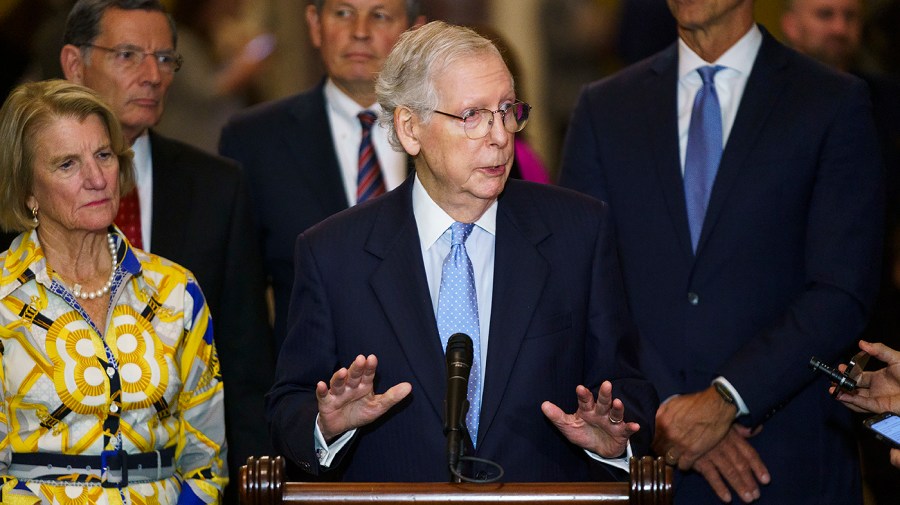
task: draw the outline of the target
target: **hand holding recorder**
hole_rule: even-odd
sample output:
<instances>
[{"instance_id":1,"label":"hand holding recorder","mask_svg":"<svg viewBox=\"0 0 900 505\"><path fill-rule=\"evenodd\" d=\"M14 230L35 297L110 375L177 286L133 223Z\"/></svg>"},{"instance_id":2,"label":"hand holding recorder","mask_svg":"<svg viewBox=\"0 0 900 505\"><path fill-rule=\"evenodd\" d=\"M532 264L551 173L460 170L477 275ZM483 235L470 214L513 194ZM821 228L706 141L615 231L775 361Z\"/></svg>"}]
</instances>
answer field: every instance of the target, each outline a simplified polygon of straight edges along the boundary
<instances>
[{"instance_id":1,"label":"hand holding recorder","mask_svg":"<svg viewBox=\"0 0 900 505\"><path fill-rule=\"evenodd\" d=\"M874 371L862 371L856 379L856 387L850 392L833 385L830 389L837 399L856 412L868 412L878 414L864 422L866 427L874 432L876 437L892 445L891 464L900 469L900 352L880 343L871 343L860 340L859 345L860 349L887 364L884 368ZM848 369L847 365L840 365L838 370L843 373Z\"/></svg>"},{"instance_id":2,"label":"hand holding recorder","mask_svg":"<svg viewBox=\"0 0 900 505\"><path fill-rule=\"evenodd\" d=\"M854 411L875 413L892 412L900 415L900 352L880 343L871 343L864 341L860 341L859 345L861 349L873 357L882 361L887 365L883 368L875 371L862 371L856 380L856 388L851 391L840 390L836 397ZM847 365L839 365L839 371L843 372L847 369ZM834 384L829 391L834 392Z\"/></svg>"}]
</instances>

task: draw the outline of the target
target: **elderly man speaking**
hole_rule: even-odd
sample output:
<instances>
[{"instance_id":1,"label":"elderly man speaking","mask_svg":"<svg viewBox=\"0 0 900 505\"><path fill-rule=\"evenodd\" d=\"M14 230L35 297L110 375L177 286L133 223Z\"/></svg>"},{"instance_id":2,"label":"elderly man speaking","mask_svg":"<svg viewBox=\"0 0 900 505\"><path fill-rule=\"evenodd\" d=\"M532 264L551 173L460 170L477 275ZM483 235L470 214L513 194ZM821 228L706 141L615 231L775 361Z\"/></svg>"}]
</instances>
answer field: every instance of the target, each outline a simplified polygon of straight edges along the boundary
<instances>
[{"instance_id":1,"label":"elderly man speaking","mask_svg":"<svg viewBox=\"0 0 900 505\"><path fill-rule=\"evenodd\" d=\"M517 100L512 77L493 44L467 29L434 21L403 35L387 60L376 86L384 122L392 128L392 143L415 158L415 174L393 192L333 216L298 237L296 251L296 272L288 329L267 406L276 449L312 474L339 472L337 476L354 481L447 481L448 474L443 427L445 386L444 351L450 336L461 331L473 338L474 356L468 391L467 454L499 463L508 481L573 481L622 477L627 455L647 453L657 401L655 391L636 371L637 336L631 332L605 204L570 191L507 179L513 156L513 135L525 126L530 106ZM491 469L475 462L470 475L485 476Z\"/></svg>"}]
</instances>

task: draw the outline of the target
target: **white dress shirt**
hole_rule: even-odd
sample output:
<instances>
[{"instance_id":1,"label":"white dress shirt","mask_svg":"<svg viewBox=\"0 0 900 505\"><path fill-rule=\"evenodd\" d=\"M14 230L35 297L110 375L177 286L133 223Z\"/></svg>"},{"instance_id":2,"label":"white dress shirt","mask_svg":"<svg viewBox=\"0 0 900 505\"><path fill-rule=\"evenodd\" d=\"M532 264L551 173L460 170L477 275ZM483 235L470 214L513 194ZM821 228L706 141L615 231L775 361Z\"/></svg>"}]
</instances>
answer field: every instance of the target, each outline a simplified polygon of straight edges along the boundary
<instances>
[{"instance_id":1,"label":"white dress shirt","mask_svg":"<svg viewBox=\"0 0 900 505\"><path fill-rule=\"evenodd\" d=\"M362 131L362 127L357 115L364 110L370 110L379 116L382 107L376 103L366 108L362 107L337 87L329 78L324 87L326 106L331 132L349 206L355 205L356 200L359 152ZM388 130L377 122L372 128L371 135L374 150L381 168L386 190L390 191L400 185L407 177L407 157L405 152L395 150L388 142Z\"/></svg>"},{"instance_id":2,"label":"white dress shirt","mask_svg":"<svg viewBox=\"0 0 900 505\"><path fill-rule=\"evenodd\" d=\"M726 67L715 74L715 86L719 101L722 117L723 148L726 147L748 79L762 43L762 34L757 25L753 24L749 31L736 43L714 62L707 62L694 52L682 39L678 39L678 71L677 98L678 126L681 169L683 175L689 127L695 96L702 86L702 79L696 70L702 66L715 65ZM736 402L737 409L736 416L748 414L749 410L739 393L725 377L720 376L712 381L720 383L730 391Z\"/></svg>"},{"instance_id":3,"label":"white dress shirt","mask_svg":"<svg viewBox=\"0 0 900 505\"><path fill-rule=\"evenodd\" d=\"M134 153L133 161L135 180L140 206L140 212L141 230L143 250L151 252L151 240L152 212L153 206L152 199L153 189L152 166L152 158L149 134L146 130L142 135L137 138L131 147Z\"/></svg>"},{"instance_id":4,"label":"white dress shirt","mask_svg":"<svg viewBox=\"0 0 900 505\"><path fill-rule=\"evenodd\" d=\"M678 39L678 71L677 100L679 142L681 165L683 174L689 126L695 96L702 86L702 79L696 70L702 66L717 65L725 67L715 75L715 85L722 115L723 141L723 148L727 143L746 84L762 42L762 34L755 24L741 39L714 62L707 62L689 48L682 39Z\"/></svg>"},{"instance_id":5,"label":"white dress shirt","mask_svg":"<svg viewBox=\"0 0 900 505\"><path fill-rule=\"evenodd\" d=\"M455 221L432 200L416 175L412 193L412 204L418 231L427 280L436 320L437 315L440 287L444 260L449 255L451 248L451 226ZM493 290L495 242L496 233L497 201L495 201L475 223L473 230L465 242L466 251L473 265L480 331L480 365L482 371L486 370L486 364ZM483 379L480 383L483 391Z\"/></svg>"}]
</instances>

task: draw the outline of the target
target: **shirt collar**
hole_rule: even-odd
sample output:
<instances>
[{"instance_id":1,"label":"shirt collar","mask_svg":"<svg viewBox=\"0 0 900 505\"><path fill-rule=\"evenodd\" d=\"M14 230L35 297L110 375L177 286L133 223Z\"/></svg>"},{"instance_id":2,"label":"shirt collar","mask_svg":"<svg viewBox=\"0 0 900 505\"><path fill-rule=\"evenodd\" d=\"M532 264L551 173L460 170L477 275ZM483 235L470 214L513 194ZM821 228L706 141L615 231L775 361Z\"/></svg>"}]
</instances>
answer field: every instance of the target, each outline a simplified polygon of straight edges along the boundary
<instances>
[{"instance_id":1,"label":"shirt collar","mask_svg":"<svg viewBox=\"0 0 900 505\"><path fill-rule=\"evenodd\" d=\"M6 252L6 256L1 256L6 259L2 267L2 278L11 281L0 284L0 298L4 298L17 289L22 285L20 277L28 268L34 274L36 281L46 286L50 286L50 280L46 268L46 261L38 239L36 229L31 229L19 235L15 238Z\"/></svg>"},{"instance_id":2,"label":"shirt collar","mask_svg":"<svg viewBox=\"0 0 900 505\"><path fill-rule=\"evenodd\" d=\"M762 42L762 33L757 25L753 24L745 35L714 62L707 62L698 55L679 37L678 42L678 60L679 64L678 71L679 81L691 74L701 67L714 64L735 70L742 75L749 75Z\"/></svg>"},{"instance_id":3,"label":"shirt collar","mask_svg":"<svg viewBox=\"0 0 900 505\"><path fill-rule=\"evenodd\" d=\"M138 276L142 270L140 262L131 246L126 248L125 248L123 254L122 245L125 241L125 236L123 232L113 225L113 228L109 231L113 232L116 243L116 247L118 252L118 256L121 263L121 267L127 272L134 276Z\"/></svg>"},{"instance_id":4,"label":"shirt collar","mask_svg":"<svg viewBox=\"0 0 900 505\"><path fill-rule=\"evenodd\" d=\"M142 135L137 138L131 147L134 154L133 163L135 174L136 182L149 180L152 176L151 172L152 168L149 131L145 131Z\"/></svg>"},{"instance_id":5,"label":"shirt collar","mask_svg":"<svg viewBox=\"0 0 900 505\"><path fill-rule=\"evenodd\" d=\"M413 184L412 196L413 210L423 251L428 250L444 233L455 221L442 209L434 201L427 192L416 174ZM492 235L496 235L496 223L498 202L496 200L474 224Z\"/></svg>"},{"instance_id":6,"label":"shirt collar","mask_svg":"<svg viewBox=\"0 0 900 505\"><path fill-rule=\"evenodd\" d=\"M40 243L39 237L36 229L31 229L19 235L13 242L8 250L5 264L0 265L3 278L16 279L16 282L8 282L0 286L0 299L7 296L21 285L18 279L26 268L33 272L36 282L48 288L53 283L47 267L46 258ZM108 230L114 234L121 261L121 266L125 271L133 276L139 276L142 270L140 262L130 247L126 249L123 258L121 250L124 235L114 225Z\"/></svg>"},{"instance_id":7,"label":"shirt collar","mask_svg":"<svg viewBox=\"0 0 900 505\"><path fill-rule=\"evenodd\" d=\"M357 121L357 115L364 110L370 110L376 114L380 114L381 108L377 102L365 108L361 106L349 96L345 93L329 78L326 82L324 89L324 93L326 98L326 102L336 114L348 120Z\"/></svg>"}]
</instances>

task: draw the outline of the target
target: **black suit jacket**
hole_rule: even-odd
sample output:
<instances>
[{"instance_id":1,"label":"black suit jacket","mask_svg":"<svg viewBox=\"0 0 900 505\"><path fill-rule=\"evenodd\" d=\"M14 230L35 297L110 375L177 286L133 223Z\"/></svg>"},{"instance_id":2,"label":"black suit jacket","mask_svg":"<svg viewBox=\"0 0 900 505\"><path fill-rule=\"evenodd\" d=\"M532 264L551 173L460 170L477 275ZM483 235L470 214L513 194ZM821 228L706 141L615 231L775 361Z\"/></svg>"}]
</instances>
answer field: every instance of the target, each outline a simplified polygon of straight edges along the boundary
<instances>
[{"instance_id":1,"label":"black suit jacket","mask_svg":"<svg viewBox=\"0 0 900 505\"><path fill-rule=\"evenodd\" d=\"M786 48L766 32L723 153L696 254L691 249L680 164L676 112L677 50L674 46L584 90L571 123L565 149L561 183L608 201L613 218L628 300L643 340L643 368L663 397L705 389L717 375L729 379L746 402L751 413L739 422L765 427L751 442L771 471L772 483L761 488L761 503L846 504L861 502L856 446L849 429L849 412L826 394L827 383L808 369L811 355L833 364L848 357L868 317L878 281L882 210L881 167L866 87L859 79L838 74ZM676 488L676 503L719 503L702 477L691 472Z\"/></svg>"},{"instance_id":2,"label":"black suit jacket","mask_svg":"<svg viewBox=\"0 0 900 505\"><path fill-rule=\"evenodd\" d=\"M605 468L567 441L543 415L539 405L549 399L569 413L576 409L575 387L581 383L595 391L604 378L613 381L615 394L625 402L626 419L639 422L643 429L631 439L637 455L647 452L657 403L655 392L634 368L638 341L630 326L605 206L600 202L557 188L511 180L499 200L491 324L476 456L492 459L504 466L507 481L562 481L610 478ZM335 215L301 235L296 242L297 270L289 317L289 333L279 357L276 382L267 402L275 448L312 474L320 471L312 443L316 413L315 382L329 379L335 370L350 363L356 355L374 353L379 361L375 384L378 393L404 380L412 383L411 395L376 422L358 430L353 445L333 467L347 481L448 481L443 426L446 369L412 209L412 178L387 195Z\"/></svg>"},{"instance_id":3,"label":"black suit jacket","mask_svg":"<svg viewBox=\"0 0 900 505\"><path fill-rule=\"evenodd\" d=\"M250 193L261 241L266 272L273 286L275 305L275 332L276 350L280 348L286 332L285 323L293 278L293 248L297 235L327 217L349 206L342 179L326 110L324 82L310 91L284 99L259 105L236 114L223 128L219 148L220 154L240 162L248 176Z\"/></svg>"},{"instance_id":4,"label":"black suit jacket","mask_svg":"<svg viewBox=\"0 0 900 505\"><path fill-rule=\"evenodd\" d=\"M265 424L260 414L264 409L264 396L273 382L274 356L268 323L265 296L265 282L242 172L237 163L205 152L188 145L151 132L150 141L153 166L153 209L151 235L152 252L181 264L194 273L205 295L213 318L214 336L225 386L225 405L229 471L232 483L228 487L229 503L237 503L238 470L248 456L269 454L272 450Z\"/></svg>"}]
</instances>

